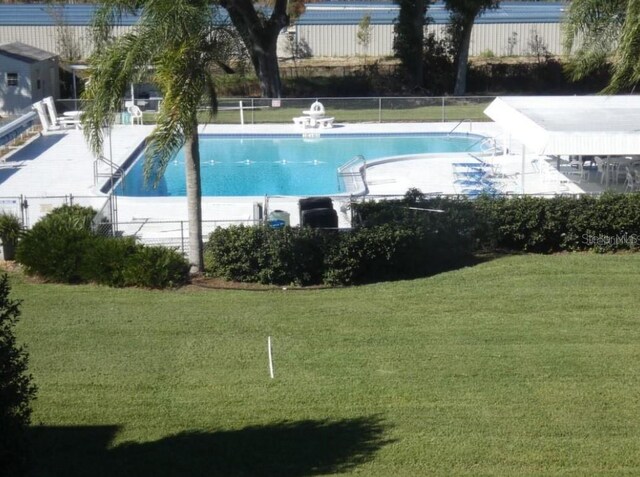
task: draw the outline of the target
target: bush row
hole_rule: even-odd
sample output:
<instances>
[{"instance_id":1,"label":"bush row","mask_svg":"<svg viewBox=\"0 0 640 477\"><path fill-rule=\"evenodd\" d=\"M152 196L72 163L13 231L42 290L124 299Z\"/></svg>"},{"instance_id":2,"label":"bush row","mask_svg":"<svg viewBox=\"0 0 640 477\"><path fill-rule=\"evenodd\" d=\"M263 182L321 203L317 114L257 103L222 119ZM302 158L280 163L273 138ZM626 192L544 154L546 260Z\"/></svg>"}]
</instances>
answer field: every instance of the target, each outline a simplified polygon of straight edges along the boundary
<instances>
[{"instance_id":1,"label":"bush row","mask_svg":"<svg viewBox=\"0 0 640 477\"><path fill-rule=\"evenodd\" d=\"M290 284L305 285L319 284L344 285L424 276L455 265L470 258L472 253L472 235L459 232L456 220L441 220L437 228L427 228L408 221L402 224L384 223L370 227L357 227L350 231L329 231L307 228L292 228L274 229L263 226L250 227L234 226L225 229L219 228L210 235L205 251L205 266L210 273L228 280L284 285Z\"/></svg>"},{"instance_id":2,"label":"bush row","mask_svg":"<svg viewBox=\"0 0 640 477\"><path fill-rule=\"evenodd\" d=\"M591 196L542 198L525 196L514 198L481 197L474 200L441 199L425 199L419 194L408 194L403 201L371 202L353 205L360 226L370 226L392 222L399 224L419 220L424 227L436 227L440 218L437 214L430 214L418 219L398 206L413 204L415 208L438 209L445 210L446 220L457 223L459 232L469 236L474 244L474 250L503 250L521 252L548 253L591 250L601 252L638 249L640 245L640 194L604 194L598 197Z\"/></svg>"},{"instance_id":3,"label":"bush row","mask_svg":"<svg viewBox=\"0 0 640 477\"><path fill-rule=\"evenodd\" d=\"M530 197L508 198L483 197L473 200L442 198L426 199L419 191L411 190L402 200L353 203L354 226L353 230L340 232L301 228L233 227L214 231L210 236L206 251L206 266L211 273L229 280L275 284L354 284L385 280L420 277L468 263L475 252L508 251L542 253L589 250L600 252L638 249L640 245L640 194L606 194L599 196L540 198Z\"/></svg>"},{"instance_id":4,"label":"bush row","mask_svg":"<svg viewBox=\"0 0 640 477\"><path fill-rule=\"evenodd\" d=\"M117 287L132 286L159 288L183 285L188 279L188 264L178 252L164 247L153 247L137 244L133 238L117 238L99 235L93 231L91 224L96 212L92 208L77 206L65 206L55 209L26 232L18 246L16 255L17 261L23 264L28 274L36 274L48 280L66 283L78 283L93 282Z\"/></svg>"}]
</instances>

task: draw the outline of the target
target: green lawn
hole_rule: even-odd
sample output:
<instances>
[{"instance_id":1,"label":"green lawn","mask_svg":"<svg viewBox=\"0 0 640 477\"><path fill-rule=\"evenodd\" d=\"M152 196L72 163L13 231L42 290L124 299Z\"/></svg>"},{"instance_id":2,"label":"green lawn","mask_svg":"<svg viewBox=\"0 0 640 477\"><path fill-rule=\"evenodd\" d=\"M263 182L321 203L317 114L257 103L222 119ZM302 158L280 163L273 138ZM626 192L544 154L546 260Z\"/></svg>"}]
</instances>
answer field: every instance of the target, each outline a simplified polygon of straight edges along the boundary
<instances>
[{"instance_id":1,"label":"green lawn","mask_svg":"<svg viewBox=\"0 0 640 477\"><path fill-rule=\"evenodd\" d=\"M332 102L325 102L328 116L335 117L336 123L348 122L427 122L458 121L466 119L476 121L489 121L483 112L492 100L469 101L447 104L443 110L440 100L436 98L433 105L425 105L410 107L403 105L396 107L384 104L380 112L375 101L366 100L356 101L352 100L348 107L338 100ZM301 116L303 110L309 108L310 100L293 107L285 106L279 108L259 107L253 110L249 109L244 112L244 119L246 124L261 123L292 123L292 117ZM238 110L221 109L215 118L211 119L209 114L203 113L199 115L199 121L203 123L230 124L240 124L240 116ZM151 124L155 122L155 113L147 111L144 115L144 124ZM467 132L468 128L461 127L459 132ZM238 103L229 103L231 107L237 107ZM247 103L243 107L250 107Z\"/></svg>"},{"instance_id":2,"label":"green lawn","mask_svg":"<svg viewBox=\"0 0 640 477\"><path fill-rule=\"evenodd\" d=\"M35 476L303 476L345 473L382 476L457 475L640 475L640 324L639 307L640 255L567 255L506 257L425 279L344 289L251 291L185 289L171 292L28 284L14 276L13 296L25 299L18 335L31 351L31 370L40 391L34 406ZM268 378L266 338L273 335L277 379Z\"/></svg>"}]
</instances>

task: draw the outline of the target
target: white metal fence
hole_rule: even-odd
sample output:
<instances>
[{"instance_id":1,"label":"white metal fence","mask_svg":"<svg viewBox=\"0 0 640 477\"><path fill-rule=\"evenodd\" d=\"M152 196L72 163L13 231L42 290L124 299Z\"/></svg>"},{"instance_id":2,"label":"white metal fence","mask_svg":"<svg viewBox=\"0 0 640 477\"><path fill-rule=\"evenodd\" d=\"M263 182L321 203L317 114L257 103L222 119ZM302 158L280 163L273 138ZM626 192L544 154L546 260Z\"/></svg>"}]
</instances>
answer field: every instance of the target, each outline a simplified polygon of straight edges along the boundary
<instances>
[{"instance_id":1,"label":"white metal fence","mask_svg":"<svg viewBox=\"0 0 640 477\"><path fill-rule=\"evenodd\" d=\"M311 103L317 100L322 102L328 115L335 117L335 121L344 123L367 122L447 122L464 120L481 121L490 121L483 111L494 100L496 96L444 97L343 97L291 98L272 99L266 98L223 98L219 100L219 110L213 117L204 105L202 109L201 123L236 124L290 123L293 117L300 116L301 111L308 109ZM144 123L153 123L162 98L144 95L144 97L122 98L122 111L116 119L116 123L126 123L131 120L127 116L125 103L132 101L144 112ZM69 99L56 101L59 111L77 110L83 107L78 100Z\"/></svg>"}]
</instances>

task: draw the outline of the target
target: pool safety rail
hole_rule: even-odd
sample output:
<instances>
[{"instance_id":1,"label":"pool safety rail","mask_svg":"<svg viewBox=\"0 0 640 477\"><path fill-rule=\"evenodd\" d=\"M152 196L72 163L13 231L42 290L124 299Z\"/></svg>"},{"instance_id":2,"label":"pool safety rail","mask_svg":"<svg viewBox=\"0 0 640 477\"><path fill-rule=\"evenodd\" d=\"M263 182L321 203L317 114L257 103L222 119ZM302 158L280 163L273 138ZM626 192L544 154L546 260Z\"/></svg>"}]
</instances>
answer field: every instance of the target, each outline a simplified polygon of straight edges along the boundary
<instances>
[{"instance_id":1,"label":"pool safety rail","mask_svg":"<svg viewBox=\"0 0 640 477\"><path fill-rule=\"evenodd\" d=\"M26 113L6 124L0 127L0 157L5 156L3 149L13 149L15 143L23 143L31 135L38 130L39 123L37 120L37 114L33 111L31 111Z\"/></svg>"},{"instance_id":2,"label":"pool safety rail","mask_svg":"<svg viewBox=\"0 0 640 477\"><path fill-rule=\"evenodd\" d=\"M360 155L357 155L337 169L339 190L341 192L359 195L366 194L367 190L366 177L366 160L364 156Z\"/></svg>"},{"instance_id":3,"label":"pool safety rail","mask_svg":"<svg viewBox=\"0 0 640 477\"><path fill-rule=\"evenodd\" d=\"M101 155L95 157L93 170L94 172L94 185L98 186L101 178L110 179L109 190L113 189L114 185L124 177L125 173L124 169L109 159Z\"/></svg>"}]
</instances>

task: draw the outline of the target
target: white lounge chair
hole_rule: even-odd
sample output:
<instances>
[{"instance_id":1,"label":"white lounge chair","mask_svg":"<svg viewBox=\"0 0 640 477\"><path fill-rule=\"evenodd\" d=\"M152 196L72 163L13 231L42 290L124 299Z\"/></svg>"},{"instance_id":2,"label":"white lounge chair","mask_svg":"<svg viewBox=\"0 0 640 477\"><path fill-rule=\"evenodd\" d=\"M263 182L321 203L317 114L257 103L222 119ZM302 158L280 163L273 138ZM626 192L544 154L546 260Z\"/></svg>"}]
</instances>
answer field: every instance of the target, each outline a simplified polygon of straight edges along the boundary
<instances>
[{"instance_id":1,"label":"white lounge chair","mask_svg":"<svg viewBox=\"0 0 640 477\"><path fill-rule=\"evenodd\" d=\"M38 115L40 121L42 126L43 132L47 132L54 129L51 124L47 113L46 108L42 101L38 101L32 105L32 109L34 109Z\"/></svg>"},{"instance_id":2,"label":"white lounge chair","mask_svg":"<svg viewBox=\"0 0 640 477\"><path fill-rule=\"evenodd\" d=\"M42 101L45 107L50 120L50 124L55 127L61 128L62 127L73 127L80 128L80 121L78 117L70 116L58 116L56 108L54 101L52 97L45 97Z\"/></svg>"}]
</instances>

